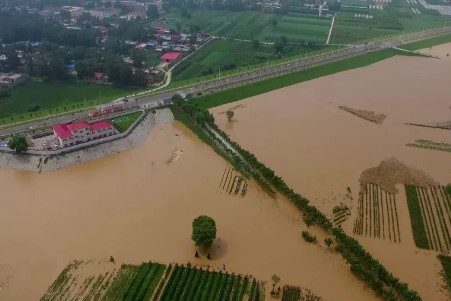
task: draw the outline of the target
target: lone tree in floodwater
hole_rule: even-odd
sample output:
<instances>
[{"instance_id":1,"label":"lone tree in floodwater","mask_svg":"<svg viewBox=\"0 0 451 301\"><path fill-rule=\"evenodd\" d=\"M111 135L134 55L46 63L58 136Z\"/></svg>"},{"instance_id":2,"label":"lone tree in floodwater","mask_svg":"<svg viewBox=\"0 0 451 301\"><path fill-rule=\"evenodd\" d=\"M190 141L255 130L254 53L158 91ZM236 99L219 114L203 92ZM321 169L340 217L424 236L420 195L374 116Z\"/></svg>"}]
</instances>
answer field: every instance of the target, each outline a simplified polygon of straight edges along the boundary
<instances>
[{"instance_id":1,"label":"lone tree in floodwater","mask_svg":"<svg viewBox=\"0 0 451 301\"><path fill-rule=\"evenodd\" d=\"M230 110L227 110L226 113L228 120L228 121L232 121L231 120L234 116L234 111Z\"/></svg>"},{"instance_id":2,"label":"lone tree in floodwater","mask_svg":"<svg viewBox=\"0 0 451 301\"><path fill-rule=\"evenodd\" d=\"M200 246L202 247L209 248L212 244L216 236L216 226L215 222L211 217L202 215L197 218L193 220L193 225L192 240L195 242L196 246Z\"/></svg>"},{"instance_id":3,"label":"lone tree in floodwater","mask_svg":"<svg viewBox=\"0 0 451 301\"><path fill-rule=\"evenodd\" d=\"M25 137L18 135L14 135L8 142L8 147L11 149L15 150L16 153L20 153L28 149L28 144Z\"/></svg>"}]
</instances>

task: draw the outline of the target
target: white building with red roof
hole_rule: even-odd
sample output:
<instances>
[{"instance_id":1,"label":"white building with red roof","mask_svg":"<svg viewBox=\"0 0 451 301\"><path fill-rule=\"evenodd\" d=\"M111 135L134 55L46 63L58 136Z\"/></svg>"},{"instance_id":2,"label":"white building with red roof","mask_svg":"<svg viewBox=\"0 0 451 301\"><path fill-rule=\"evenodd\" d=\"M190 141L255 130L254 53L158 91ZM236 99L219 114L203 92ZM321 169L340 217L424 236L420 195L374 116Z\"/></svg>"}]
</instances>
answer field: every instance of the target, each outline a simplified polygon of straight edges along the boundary
<instances>
[{"instance_id":1,"label":"white building with red roof","mask_svg":"<svg viewBox=\"0 0 451 301\"><path fill-rule=\"evenodd\" d=\"M60 143L62 147L72 146L78 144L102 138L116 134L117 132L113 125L110 121L106 120L98 122L94 123L91 123L84 121L74 123L62 124L57 124L53 126L53 131Z\"/></svg>"}]
</instances>

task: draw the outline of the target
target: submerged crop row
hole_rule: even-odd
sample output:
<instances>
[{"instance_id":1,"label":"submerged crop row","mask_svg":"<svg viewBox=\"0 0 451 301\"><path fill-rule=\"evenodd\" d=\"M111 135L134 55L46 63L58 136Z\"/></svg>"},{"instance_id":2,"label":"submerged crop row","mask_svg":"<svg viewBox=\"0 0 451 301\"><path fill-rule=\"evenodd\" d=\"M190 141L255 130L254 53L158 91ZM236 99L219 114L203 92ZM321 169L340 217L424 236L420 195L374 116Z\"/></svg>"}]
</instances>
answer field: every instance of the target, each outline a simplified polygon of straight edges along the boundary
<instances>
[{"instance_id":1,"label":"submerged crop row","mask_svg":"<svg viewBox=\"0 0 451 301\"><path fill-rule=\"evenodd\" d=\"M421 187L406 185L405 188L414 240L417 247L427 249L433 249L439 251L447 251L451 249L451 199L444 186L439 186Z\"/></svg>"},{"instance_id":2,"label":"submerged crop row","mask_svg":"<svg viewBox=\"0 0 451 301\"><path fill-rule=\"evenodd\" d=\"M82 261L74 261L67 266L60 274L41 299L41 301L61 300L106 301L148 301L153 294L166 268L166 265L155 263L144 263L140 265L122 265L118 271L113 263L98 268L95 263L89 261L82 264Z\"/></svg>"},{"instance_id":3,"label":"submerged crop row","mask_svg":"<svg viewBox=\"0 0 451 301\"><path fill-rule=\"evenodd\" d=\"M385 239L395 242L400 242L400 235L398 215L395 195L382 189L379 185L372 183L366 183L361 186L361 190L358 205L358 210L357 217L354 224L353 233L373 237Z\"/></svg>"}]
</instances>

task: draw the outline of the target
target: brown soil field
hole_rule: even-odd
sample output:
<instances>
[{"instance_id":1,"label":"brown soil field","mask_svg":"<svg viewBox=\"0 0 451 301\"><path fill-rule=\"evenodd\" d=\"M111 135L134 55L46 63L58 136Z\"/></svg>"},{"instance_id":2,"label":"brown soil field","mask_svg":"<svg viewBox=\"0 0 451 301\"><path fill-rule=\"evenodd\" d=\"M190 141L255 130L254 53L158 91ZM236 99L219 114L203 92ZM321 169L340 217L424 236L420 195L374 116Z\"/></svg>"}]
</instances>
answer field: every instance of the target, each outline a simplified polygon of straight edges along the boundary
<instances>
[{"instance_id":1,"label":"brown soil field","mask_svg":"<svg viewBox=\"0 0 451 301\"><path fill-rule=\"evenodd\" d=\"M283 178L290 187L307 198L328 216L333 217L332 208L342 203L351 208L352 216L341 224L346 233L352 234L354 222L358 211L361 174L368 169L377 167L385 160L395 158L402 170L395 168L395 175L382 172L376 179L379 184L387 183L391 191L399 191L395 196L401 242L396 244L390 240L356 235L366 249L398 277L420 293L424 300L447 300L440 275L441 265L436 256L437 252L417 249L414 244L404 189L402 185L395 185L406 180L445 184L451 182L451 162L449 153L405 146L410 142L421 139L451 143L451 131L420 127L406 126L406 122L427 123L450 120L449 79L451 75L451 66L438 59L399 56L362 68L339 73L211 109L219 126L229 134L232 139L251 152ZM388 116L381 125L377 125L340 110L339 105L372 112L382 112ZM232 122L228 122L225 115L218 113L239 105Z\"/></svg>"},{"instance_id":2,"label":"brown soil field","mask_svg":"<svg viewBox=\"0 0 451 301\"><path fill-rule=\"evenodd\" d=\"M117 269L123 263L137 264L146 261L207 264L236 273L250 274L262 281L267 281L267 295L270 290L270 277L275 273L281 278L280 287L286 284L302 286L326 300L378 300L374 293L352 274L340 254L325 247L322 241L326 236L320 229L308 228L310 232L318 237L321 245L312 245L302 240L301 231L307 229L302 220L302 214L286 199L271 199L249 180L245 196L231 195L220 187L227 163L208 146L197 139L191 132L178 122L156 126L147 139L139 148L52 172L35 173L12 170L0 170L0 240L2 244L0 251L0 300L17 301L38 300L68 263L74 259L104 261L111 255L115 257ZM207 260L204 253L201 259L194 259L195 248L191 238L192 219L203 214L213 216L219 231L211 252L212 260Z\"/></svg>"}]
</instances>

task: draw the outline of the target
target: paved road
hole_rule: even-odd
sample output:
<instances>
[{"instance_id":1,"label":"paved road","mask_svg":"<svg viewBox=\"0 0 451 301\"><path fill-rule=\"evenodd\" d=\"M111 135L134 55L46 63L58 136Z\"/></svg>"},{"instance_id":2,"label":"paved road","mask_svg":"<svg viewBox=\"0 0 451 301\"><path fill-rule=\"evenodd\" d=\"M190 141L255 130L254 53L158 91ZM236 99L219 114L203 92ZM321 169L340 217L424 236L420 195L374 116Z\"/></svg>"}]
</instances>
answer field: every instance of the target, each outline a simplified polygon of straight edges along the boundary
<instances>
[{"instance_id":1,"label":"paved road","mask_svg":"<svg viewBox=\"0 0 451 301\"><path fill-rule=\"evenodd\" d=\"M360 45L351 45L336 51L307 58L294 60L286 63L266 67L258 70L190 85L181 89L177 90L185 94L202 95L243 85L282 75L345 59L388 48L396 47L406 43L426 39L433 37L451 33L451 27L442 27L431 30L424 31ZM165 100L169 100L175 91L170 92L163 92L150 96L141 96L137 99L131 96L128 103L121 101L115 101L109 104L102 105L97 107L98 109L121 105L125 108L138 105L142 108L149 108L158 106L164 104ZM0 129L0 136L23 132L31 128L40 128L57 123L69 122L74 119L85 118L94 110L84 112L66 115L59 117L52 117L44 121L32 122L28 124L10 128Z\"/></svg>"}]
</instances>

